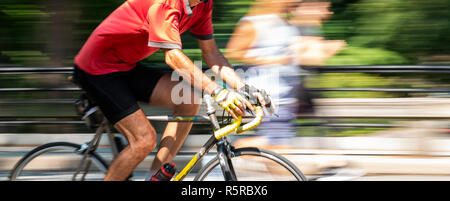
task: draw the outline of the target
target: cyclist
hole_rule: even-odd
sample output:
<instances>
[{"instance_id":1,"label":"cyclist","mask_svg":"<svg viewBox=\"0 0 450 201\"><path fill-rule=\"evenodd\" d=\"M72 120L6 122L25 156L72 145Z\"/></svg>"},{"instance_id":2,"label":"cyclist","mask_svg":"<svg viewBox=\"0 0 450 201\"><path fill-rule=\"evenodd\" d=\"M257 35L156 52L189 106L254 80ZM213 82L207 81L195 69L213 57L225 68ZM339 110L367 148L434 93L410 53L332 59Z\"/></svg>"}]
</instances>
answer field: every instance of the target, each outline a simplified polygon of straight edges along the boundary
<instances>
[{"instance_id":1,"label":"cyclist","mask_svg":"<svg viewBox=\"0 0 450 201\"><path fill-rule=\"evenodd\" d=\"M106 175L104 180L125 180L135 168L156 146L156 132L136 102L141 101L158 106L163 106L173 110L174 115L196 115L199 109L199 104L194 101L194 90L190 94L191 102L184 102L180 104L174 104L171 95L172 88L180 82L171 80L169 74L164 74L158 70L144 67L136 63L151 55L159 49L163 50L166 63L183 77L185 81L204 93L211 94L219 105L225 109L236 119L238 115L245 116L245 108L254 109L249 101L238 93L221 87L205 75L181 50L182 46L180 34L189 29L193 36L197 37L203 58L209 67L224 80L227 84L235 89L245 88L245 84L230 66L226 59L219 51L213 38L212 17L213 0L129 0L124 3L108 16L92 33L75 58L74 79L98 105L106 117L128 140L129 144L116 158L112 163ZM151 167L151 171L155 172L161 165L172 160L182 145L193 124L191 123L169 122L163 134L158 151ZM261 100L261 94L253 93Z\"/></svg>"}]
</instances>

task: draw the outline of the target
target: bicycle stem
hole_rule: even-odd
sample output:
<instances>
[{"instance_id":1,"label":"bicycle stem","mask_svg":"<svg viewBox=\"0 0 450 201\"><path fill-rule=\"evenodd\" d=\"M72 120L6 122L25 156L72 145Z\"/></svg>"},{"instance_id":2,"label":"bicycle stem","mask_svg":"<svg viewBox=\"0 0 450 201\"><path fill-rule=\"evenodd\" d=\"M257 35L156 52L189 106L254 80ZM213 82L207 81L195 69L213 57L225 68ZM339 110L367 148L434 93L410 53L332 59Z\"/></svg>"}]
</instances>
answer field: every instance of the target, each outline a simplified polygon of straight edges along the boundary
<instances>
[{"instance_id":1,"label":"bicycle stem","mask_svg":"<svg viewBox=\"0 0 450 201\"><path fill-rule=\"evenodd\" d=\"M214 100L212 98L209 94L205 94L204 97L205 103L206 101L207 112L206 112L208 116L209 117L212 124L213 124L214 130L219 130L220 128L220 127L219 123L215 114L216 112L216 110L213 105L214 104Z\"/></svg>"},{"instance_id":2,"label":"bicycle stem","mask_svg":"<svg viewBox=\"0 0 450 201\"><path fill-rule=\"evenodd\" d=\"M221 129L215 114L216 110L213 106L214 101L210 95L205 93L204 98L207 108L207 115L209 116L210 120L214 127L214 135L215 135L217 139L219 139L234 131L239 134L240 133L250 130L256 127L261 123L262 119L263 115L264 117L263 111L261 106L257 106L255 107L256 117L250 122L244 125L240 126L240 125L242 121L242 117L241 116L232 123L222 128Z\"/></svg>"}]
</instances>

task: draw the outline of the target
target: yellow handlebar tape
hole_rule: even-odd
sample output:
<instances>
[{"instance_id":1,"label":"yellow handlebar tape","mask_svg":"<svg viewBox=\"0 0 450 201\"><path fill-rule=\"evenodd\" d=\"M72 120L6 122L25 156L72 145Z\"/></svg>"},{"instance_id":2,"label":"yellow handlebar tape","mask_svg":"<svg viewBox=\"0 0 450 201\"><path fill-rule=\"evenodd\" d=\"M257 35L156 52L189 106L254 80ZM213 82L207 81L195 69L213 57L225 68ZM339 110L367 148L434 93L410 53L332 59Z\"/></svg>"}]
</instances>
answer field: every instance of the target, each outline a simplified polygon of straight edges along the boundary
<instances>
[{"instance_id":1,"label":"yellow handlebar tape","mask_svg":"<svg viewBox=\"0 0 450 201\"><path fill-rule=\"evenodd\" d=\"M250 122L242 126L240 126L242 122L242 117L240 117L231 124L228 125L214 132L215 138L219 139L229 134L234 131L238 134L253 129L259 125L262 121L264 114L263 110L261 106L256 106L255 108L256 118L255 118Z\"/></svg>"},{"instance_id":2,"label":"yellow handlebar tape","mask_svg":"<svg viewBox=\"0 0 450 201\"><path fill-rule=\"evenodd\" d=\"M215 138L218 139L219 139L228 134L234 131L238 128L242 121L242 117L239 116L238 119L233 122L233 123L226 126L214 132Z\"/></svg>"},{"instance_id":3,"label":"yellow handlebar tape","mask_svg":"<svg viewBox=\"0 0 450 201\"><path fill-rule=\"evenodd\" d=\"M259 125L262 121L262 117L264 116L263 110L261 106L256 106L255 110L256 116L257 117L250 122L244 125L239 127L236 129L236 133L239 134L246 131L253 129Z\"/></svg>"}]
</instances>

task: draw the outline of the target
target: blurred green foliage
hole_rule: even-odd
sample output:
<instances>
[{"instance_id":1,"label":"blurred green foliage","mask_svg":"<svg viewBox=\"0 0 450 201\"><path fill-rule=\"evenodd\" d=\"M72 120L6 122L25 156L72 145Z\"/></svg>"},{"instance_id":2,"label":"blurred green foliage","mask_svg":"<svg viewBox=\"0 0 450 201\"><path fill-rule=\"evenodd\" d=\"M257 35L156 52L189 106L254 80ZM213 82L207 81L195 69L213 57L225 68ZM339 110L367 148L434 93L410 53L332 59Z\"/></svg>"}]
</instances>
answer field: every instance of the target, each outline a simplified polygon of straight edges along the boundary
<instances>
[{"instance_id":1,"label":"blurred green foliage","mask_svg":"<svg viewBox=\"0 0 450 201\"><path fill-rule=\"evenodd\" d=\"M44 0L40 1L30 0L2 0L0 3L0 20L1 24L0 31L0 65L9 66L13 65L26 66L71 66L73 63L73 58L94 29L99 24L116 8L122 4L125 0L78 0L74 1L56 0ZM223 1L216 0L214 11L214 23L215 37L219 47L224 48L239 18L246 14L250 4L254 0ZM201 60L201 53L198 49L196 39L187 34L182 35L184 51L188 56L194 60ZM154 65L164 65L163 55L159 52L144 60L144 63L148 63Z\"/></svg>"},{"instance_id":2,"label":"blurred green foliage","mask_svg":"<svg viewBox=\"0 0 450 201\"><path fill-rule=\"evenodd\" d=\"M411 64L446 65L450 64L450 28L448 20L450 14L448 10L450 0L431 0L427 1L413 0L331 0L331 9L334 13L322 26L323 33L327 39L345 40L348 44L346 48L327 61L326 65L400 65ZM446 75L410 74L384 74L380 75L357 73L349 74L323 74L311 79L310 87L395 87L401 88L420 87L442 88L449 87L449 81ZM391 93L381 92L323 92L320 96L338 98L366 98L426 96L429 94Z\"/></svg>"},{"instance_id":3,"label":"blurred green foliage","mask_svg":"<svg viewBox=\"0 0 450 201\"><path fill-rule=\"evenodd\" d=\"M350 46L350 50L341 52L337 57L343 57L343 59L334 59L340 63L343 61L349 62L345 65L369 65L392 64L415 64L419 63L421 58L436 55L448 55L450 51L450 29L448 21L450 16L448 0L429 0L425 1L417 0L331 0L334 14L323 26L324 33L328 38L345 40ZM372 59L367 56L363 59L348 60L348 55L353 55L357 57L370 54L375 55L376 59ZM365 49L353 49L354 47L361 48L378 48L371 51L365 52ZM448 57L447 60L442 62L448 62Z\"/></svg>"},{"instance_id":4,"label":"blurred green foliage","mask_svg":"<svg viewBox=\"0 0 450 201\"><path fill-rule=\"evenodd\" d=\"M426 1L412 0L331 0L331 10L334 14L322 25L323 36L327 39L345 40L348 45L339 53L327 61L326 65L363 65L450 64L449 47L449 0L430 0ZM1 0L0 5L0 66L73 66L73 58L94 29L100 23L116 8L125 0L77 0L73 1L63 0ZM449 81L445 75L435 75L419 78L407 83L400 81L397 75L388 76L361 74L342 75L328 74L318 76L309 85L313 87L415 87L419 86L434 87L433 83L447 86ZM215 38L221 50L225 47L239 19L246 14L250 6L254 0L214 0L215 5L213 15ZM406 94L396 93L353 92L349 93L326 92L323 97L380 97L405 96ZM201 61L201 52L198 48L196 40L188 34L182 34L184 52L193 60ZM165 65L162 52L159 51L142 62L151 65ZM20 86L19 82L8 82L8 85ZM3 87L7 83L1 80Z\"/></svg>"},{"instance_id":5,"label":"blurred green foliage","mask_svg":"<svg viewBox=\"0 0 450 201\"><path fill-rule=\"evenodd\" d=\"M329 61L328 65L371 65L394 64L415 64L420 63L422 58L437 55L444 55L449 53L449 4L449 0L430 0L426 1L412 0L331 0L333 15L323 26L323 32L326 38L344 40L349 44L347 48ZM1 0L0 5L0 65L40 66L66 66L72 64L73 58L94 28L125 0L79 0L75 1L55 0ZM224 48L237 22L247 11L253 0L233 0L229 1L215 0L214 21L215 37L220 47ZM185 52L193 59L200 60L201 56L194 38L185 33L182 37ZM160 52L145 60L149 63L163 65Z\"/></svg>"},{"instance_id":6,"label":"blurred green foliage","mask_svg":"<svg viewBox=\"0 0 450 201\"><path fill-rule=\"evenodd\" d=\"M382 48L374 47L376 48L361 47L349 45L341 51L340 51L338 55L331 58L327 60L326 65L399 65L408 64L409 60L404 57L400 54L394 51L387 50Z\"/></svg>"}]
</instances>

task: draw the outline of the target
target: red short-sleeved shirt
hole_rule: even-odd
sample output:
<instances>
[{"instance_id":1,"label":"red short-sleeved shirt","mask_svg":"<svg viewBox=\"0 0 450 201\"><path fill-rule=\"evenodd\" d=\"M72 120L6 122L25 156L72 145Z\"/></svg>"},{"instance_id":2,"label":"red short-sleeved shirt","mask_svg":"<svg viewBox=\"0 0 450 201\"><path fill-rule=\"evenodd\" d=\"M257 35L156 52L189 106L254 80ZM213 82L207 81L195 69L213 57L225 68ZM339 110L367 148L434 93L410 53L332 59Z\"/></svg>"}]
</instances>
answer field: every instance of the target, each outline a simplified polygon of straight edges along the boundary
<instances>
[{"instance_id":1,"label":"red short-sleeved shirt","mask_svg":"<svg viewBox=\"0 0 450 201\"><path fill-rule=\"evenodd\" d=\"M212 24L212 0L207 3L199 3L192 11L188 4L188 0L128 0L119 7L96 28L75 58L75 63L82 69L89 74L98 75L121 71L128 71L135 67L137 62L151 55L160 48L176 48L181 49L182 45L180 37L180 34L189 29L192 34L200 39L208 39L212 38L213 31Z\"/></svg>"}]
</instances>

